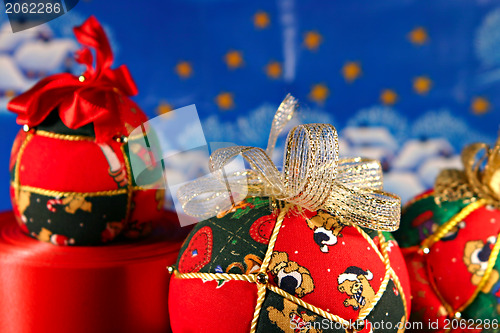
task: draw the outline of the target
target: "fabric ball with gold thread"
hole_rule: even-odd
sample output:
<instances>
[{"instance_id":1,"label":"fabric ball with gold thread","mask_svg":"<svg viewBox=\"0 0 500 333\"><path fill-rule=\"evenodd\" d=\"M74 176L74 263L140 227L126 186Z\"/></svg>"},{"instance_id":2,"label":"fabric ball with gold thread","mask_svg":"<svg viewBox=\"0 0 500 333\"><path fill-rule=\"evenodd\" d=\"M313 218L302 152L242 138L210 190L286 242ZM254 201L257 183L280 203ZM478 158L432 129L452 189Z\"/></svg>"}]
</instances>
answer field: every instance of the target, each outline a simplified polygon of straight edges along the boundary
<instances>
[{"instance_id":1,"label":"fabric ball with gold thread","mask_svg":"<svg viewBox=\"0 0 500 333\"><path fill-rule=\"evenodd\" d=\"M96 245L109 242L121 234L135 238L147 234L151 228L151 222L161 217L164 191L137 186L131 167L131 157L135 163L144 163L149 184L153 185L162 179L161 173L144 144L144 135L151 134L147 128L141 135L130 135L134 129L147 121L146 115L129 97L137 93L136 87L126 67L110 68L113 57L109 43L103 29L95 18L91 17L81 26L74 29L76 38L86 47L77 53L76 60L88 68L81 77L66 73L53 75L42 79L29 90L10 101L7 108L18 114L17 123L23 126L14 142L10 162L11 186L10 190L14 212L21 228L28 234L40 240L59 245ZM95 48L95 69L93 55L87 47Z\"/></svg>"}]
</instances>

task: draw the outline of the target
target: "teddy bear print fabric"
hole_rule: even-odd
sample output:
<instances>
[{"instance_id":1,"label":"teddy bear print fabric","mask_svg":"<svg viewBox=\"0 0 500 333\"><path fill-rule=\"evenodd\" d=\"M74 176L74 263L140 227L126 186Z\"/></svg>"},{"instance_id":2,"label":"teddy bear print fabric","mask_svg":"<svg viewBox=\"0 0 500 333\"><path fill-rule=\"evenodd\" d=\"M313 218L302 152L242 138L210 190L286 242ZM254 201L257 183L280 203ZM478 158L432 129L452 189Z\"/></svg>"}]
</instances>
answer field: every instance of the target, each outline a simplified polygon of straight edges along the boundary
<instances>
[{"instance_id":1,"label":"teddy bear print fabric","mask_svg":"<svg viewBox=\"0 0 500 333\"><path fill-rule=\"evenodd\" d=\"M436 233L470 204L462 201L443 202L439 205L434 201L433 191L421 195L405 208L400 229L396 234L406 254L410 274L416 277L412 281L414 316L416 321L441 320L453 316L453 311L460 309L463 319L483 320L500 320L500 277L498 260L492 261L494 250L500 231L500 211L489 205L482 205L470 211L443 233L442 237L429 247L428 254L419 250L424 241ZM492 266L487 278L483 281L489 266Z\"/></svg>"},{"instance_id":2,"label":"teddy bear print fabric","mask_svg":"<svg viewBox=\"0 0 500 333\"><path fill-rule=\"evenodd\" d=\"M257 332L346 332L344 328L297 303L297 299L345 320L355 322L363 310L371 309L360 332L373 332L371 322L390 321L394 323L393 328L383 332L398 332L401 322L404 327L409 309L409 283L403 258L394 239L389 234L365 230L343 223L327 212L304 212L291 208L285 216L269 258L267 273L269 287L258 318ZM180 275L193 272L208 273L257 274L265 257L277 218L270 206L268 198L251 197L237 204L231 209L196 225L181 249L176 268ZM171 282L170 308L173 332L186 332L192 330L199 332L212 332L215 326L222 333L220 324L232 328L227 332L248 332L255 308L257 287L249 282L220 279L216 281L178 277L174 275ZM207 320L194 322L186 320L192 310ZM205 299L199 302L211 304L207 309L192 301L200 297ZM223 312L239 303L237 314ZM271 289L279 290L279 295ZM244 300L241 295L249 295ZM387 261L382 252L387 255Z\"/></svg>"}]
</instances>

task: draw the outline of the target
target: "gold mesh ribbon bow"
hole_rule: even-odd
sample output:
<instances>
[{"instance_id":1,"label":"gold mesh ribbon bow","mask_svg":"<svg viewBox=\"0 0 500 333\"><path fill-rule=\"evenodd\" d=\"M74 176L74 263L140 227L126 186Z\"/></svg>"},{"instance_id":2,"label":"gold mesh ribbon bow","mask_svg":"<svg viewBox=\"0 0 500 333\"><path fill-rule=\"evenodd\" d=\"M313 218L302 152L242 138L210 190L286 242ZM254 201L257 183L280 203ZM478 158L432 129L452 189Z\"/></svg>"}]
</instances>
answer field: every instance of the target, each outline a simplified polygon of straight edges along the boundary
<instances>
[{"instance_id":1,"label":"gold mesh ribbon bow","mask_svg":"<svg viewBox=\"0 0 500 333\"><path fill-rule=\"evenodd\" d=\"M210 175L200 178L181 187L178 192L178 198L185 212L189 215L201 218L209 218L227 209L247 196L268 196L313 211L321 209L332 213L346 223L354 223L362 227L378 230L394 231L399 227L400 215L400 200L398 196L382 191L382 170L380 162L361 158L339 159L338 139L336 129L328 124L316 124L298 125L291 130L287 138L284 156L283 170L279 171L270 158L274 149L278 135L289 121L297 107L297 100L288 95L280 106L274 118L267 149L244 146L234 146L216 150L210 157ZM250 165L250 169L226 171L237 156L241 156Z\"/></svg>"},{"instance_id":2,"label":"gold mesh ribbon bow","mask_svg":"<svg viewBox=\"0 0 500 333\"><path fill-rule=\"evenodd\" d=\"M492 148L484 143L475 143L468 146L462 151L461 158L465 170L448 169L441 171L436 179L434 191L436 202L463 200L467 204L482 199L491 205L500 208L500 137Z\"/></svg>"}]
</instances>

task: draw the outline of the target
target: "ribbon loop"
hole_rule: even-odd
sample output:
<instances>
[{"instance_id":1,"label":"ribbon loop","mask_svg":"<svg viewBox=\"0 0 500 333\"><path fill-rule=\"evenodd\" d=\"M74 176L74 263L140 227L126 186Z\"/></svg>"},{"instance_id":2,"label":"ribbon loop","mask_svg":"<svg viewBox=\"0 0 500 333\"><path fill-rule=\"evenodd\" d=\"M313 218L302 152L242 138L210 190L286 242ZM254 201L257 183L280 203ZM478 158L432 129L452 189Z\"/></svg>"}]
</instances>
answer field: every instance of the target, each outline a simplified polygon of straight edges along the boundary
<instances>
[{"instance_id":1,"label":"ribbon loop","mask_svg":"<svg viewBox=\"0 0 500 333\"><path fill-rule=\"evenodd\" d=\"M327 197L333 191L334 180L336 179L338 162L339 158L338 153L338 143L337 132L333 126L326 124L309 124L305 125L300 125L292 129L288 135L284 159L284 180L288 196L285 200L303 207L312 211L320 209Z\"/></svg>"},{"instance_id":2,"label":"ribbon loop","mask_svg":"<svg viewBox=\"0 0 500 333\"><path fill-rule=\"evenodd\" d=\"M475 143L468 146L462 151L461 157L464 168L464 170L447 169L440 172L436 180L434 189L436 202L463 200L464 202L469 203L475 201L479 198L487 200L488 204L500 208L500 137L492 148L484 143Z\"/></svg>"},{"instance_id":3,"label":"ribbon loop","mask_svg":"<svg viewBox=\"0 0 500 333\"><path fill-rule=\"evenodd\" d=\"M187 214L198 217L209 218L221 211L229 209L235 202L243 200L247 196L269 196L301 207L311 211L324 210L336 215L346 223L353 223L370 229L393 231L398 228L400 217L400 197L382 191L382 169L379 162L360 158L340 159L337 132L333 126L326 124L314 124L298 125L291 130L286 141L283 170L281 173L268 155L273 151L277 137L286 124L297 107L296 101L289 94L280 106L274 119L267 151L257 147L236 146L217 150L210 157L210 169L212 174L189 183L178 190L178 198ZM236 156L242 156L251 168L226 173L225 169Z\"/></svg>"},{"instance_id":4,"label":"ribbon loop","mask_svg":"<svg viewBox=\"0 0 500 333\"><path fill-rule=\"evenodd\" d=\"M137 94L137 88L127 68L123 65L116 69L110 69L113 59L113 55L110 44L104 30L95 17L91 16L82 26L74 28L74 32L78 41L86 47L76 53L76 60L87 68L85 73L80 77L67 73L52 75L41 80L26 92L12 99L7 106L10 111L18 114L17 124L34 127L42 123L51 112L57 109L61 120L68 128L75 129L93 122L97 142L104 142L117 135L128 135L128 131L124 125L124 115L125 109L122 95L131 96ZM95 69L93 66L93 55L89 48L94 48L96 56Z\"/></svg>"}]
</instances>

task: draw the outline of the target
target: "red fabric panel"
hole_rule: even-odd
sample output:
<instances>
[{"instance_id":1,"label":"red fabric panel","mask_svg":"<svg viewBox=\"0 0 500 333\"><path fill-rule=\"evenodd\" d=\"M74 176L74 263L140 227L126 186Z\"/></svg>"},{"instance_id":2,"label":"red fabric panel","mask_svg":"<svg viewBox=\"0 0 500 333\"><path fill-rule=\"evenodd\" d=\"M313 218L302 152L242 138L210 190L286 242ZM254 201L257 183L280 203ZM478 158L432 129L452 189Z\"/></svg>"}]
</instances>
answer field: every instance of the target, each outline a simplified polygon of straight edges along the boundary
<instances>
[{"instance_id":1,"label":"red fabric panel","mask_svg":"<svg viewBox=\"0 0 500 333\"><path fill-rule=\"evenodd\" d=\"M39 136L35 135L27 145L22 156L20 166L20 184L25 185L59 191L90 192L112 190L117 189L118 185L109 173L109 165L103 152L95 142L85 141L68 141ZM120 163L123 164L123 155L119 148L119 144L113 141L109 143Z\"/></svg>"},{"instance_id":2,"label":"red fabric panel","mask_svg":"<svg viewBox=\"0 0 500 333\"><path fill-rule=\"evenodd\" d=\"M325 253L321 251L319 246L314 240L314 231L309 228L305 220L300 215L285 218L273 251L288 252L289 261L293 261L309 270L315 286L314 291L302 297L303 300L324 310L342 317L347 320L354 320L358 318L359 313L350 306L345 306L344 301L349 297L338 290L338 278L349 266L356 266L364 270L370 270L373 275L370 283L375 292L379 289L385 274L385 267L380 258L365 238L353 227L344 227L339 236L336 244L329 246L329 252Z\"/></svg>"},{"instance_id":3,"label":"red fabric panel","mask_svg":"<svg viewBox=\"0 0 500 333\"><path fill-rule=\"evenodd\" d=\"M158 222L164 215L163 200L158 200L157 194L157 190L141 190L139 191L134 191L133 198L134 208L131 215L130 221L138 221L139 223L148 222Z\"/></svg>"},{"instance_id":4,"label":"red fabric panel","mask_svg":"<svg viewBox=\"0 0 500 333\"><path fill-rule=\"evenodd\" d=\"M409 275L412 276L411 282L412 298L412 308L413 312L411 318L412 321L417 321L422 322L427 328L429 321L434 322L439 319L439 326L443 328L444 321L447 317L447 312L430 284L423 256L415 251L411 252L405 253L405 259L407 264Z\"/></svg>"},{"instance_id":5,"label":"red fabric panel","mask_svg":"<svg viewBox=\"0 0 500 333\"><path fill-rule=\"evenodd\" d=\"M12 147L9 165L9 170L13 170L15 163L17 159L18 153L22 143L24 140L26 136L26 132L22 130L20 130L17 135L15 139Z\"/></svg>"},{"instance_id":6,"label":"red fabric panel","mask_svg":"<svg viewBox=\"0 0 500 333\"><path fill-rule=\"evenodd\" d=\"M170 283L169 310L172 330L175 333L202 333L206 332L229 333L247 333L250 328L257 297L257 285L244 281L227 281L218 287L218 281L208 281L204 282L200 279L181 279L173 277Z\"/></svg>"},{"instance_id":7,"label":"red fabric panel","mask_svg":"<svg viewBox=\"0 0 500 333\"><path fill-rule=\"evenodd\" d=\"M484 207L474 211L464 219L462 228L457 234L455 239L451 240L442 240L433 245L429 254L426 255L429 270L433 277L437 288L445 300L455 309L459 308L462 305L472 296L476 288L481 275L487 265L489 255L485 251L486 257L481 260L477 257L481 249L486 246L490 251L496 240L496 238L500 231L500 211ZM478 270L475 277L471 270L474 270L472 265L483 268Z\"/></svg>"}]
</instances>

